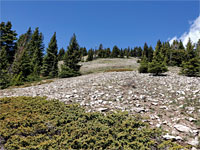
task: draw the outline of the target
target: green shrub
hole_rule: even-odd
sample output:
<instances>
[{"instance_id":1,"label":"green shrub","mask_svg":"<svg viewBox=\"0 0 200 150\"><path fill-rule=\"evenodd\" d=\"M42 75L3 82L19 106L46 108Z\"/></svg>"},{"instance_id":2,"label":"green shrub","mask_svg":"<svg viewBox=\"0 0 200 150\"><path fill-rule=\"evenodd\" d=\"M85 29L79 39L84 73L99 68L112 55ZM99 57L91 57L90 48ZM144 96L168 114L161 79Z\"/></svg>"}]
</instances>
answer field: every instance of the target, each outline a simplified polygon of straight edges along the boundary
<instances>
[{"instance_id":1,"label":"green shrub","mask_svg":"<svg viewBox=\"0 0 200 150\"><path fill-rule=\"evenodd\" d=\"M181 70L181 74L185 74L184 75L192 77L193 76L200 76L200 59L197 57L191 59L187 62L184 62Z\"/></svg>"},{"instance_id":2,"label":"green shrub","mask_svg":"<svg viewBox=\"0 0 200 150\"><path fill-rule=\"evenodd\" d=\"M139 70L138 68L139 73L148 73L148 61L146 57L144 57L140 63L140 65Z\"/></svg>"},{"instance_id":3,"label":"green shrub","mask_svg":"<svg viewBox=\"0 0 200 150\"><path fill-rule=\"evenodd\" d=\"M64 65L61 66L61 72L60 70L58 76L61 78L73 77L78 76L81 74L77 71L75 71Z\"/></svg>"},{"instance_id":4,"label":"green shrub","mask_svg":"<svg viewBox=\"0 0 200 150\"><path fill-rule=\"evenodd\" d=\"M4 147L7 149L21 149L32 150L53 149L57 150L74 149L157 149L160 147L164 147L163 141L161 137L162 131L157 128L150 128L147 123L142 122L140 117L134 117L125 112L111 113L104 114L96 112L92 113L86 113L85 110L78 105L67 105L57 100L47 100L41 97L12 97L8 98L0 98L0 137L4 139ZM174 142L167 147L177 146L180 148L184 148Z\"/></svg>"}]
</instances>

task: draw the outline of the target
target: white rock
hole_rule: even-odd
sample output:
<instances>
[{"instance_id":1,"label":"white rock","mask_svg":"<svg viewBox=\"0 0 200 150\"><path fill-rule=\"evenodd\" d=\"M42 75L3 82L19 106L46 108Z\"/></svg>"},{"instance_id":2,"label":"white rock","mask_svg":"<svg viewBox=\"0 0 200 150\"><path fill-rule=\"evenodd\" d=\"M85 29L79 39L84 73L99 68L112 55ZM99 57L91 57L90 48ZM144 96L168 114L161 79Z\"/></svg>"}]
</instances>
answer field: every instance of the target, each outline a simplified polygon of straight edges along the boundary
<instances>
[{"instance_id":1,"label":"white rock","mask_svg":"<svg viewBox=\"0 0 200 150\"><path fill-rule=\"evenodd\" d=\"M188 127L180 124L176 124L175 126L174 124L174 128L179 131L182 132L187 132L185 133L193 132L190 130L192 129Z\"/></svg>"},{"instance_id":2,"label":"white rock","mask_svg":"<svg viewBox=\"0 0 200 150\"><path fill-rule=\"evenodd\" d=\"M191 122L195 121L197 120L191 117L190 117L187 119Z\"/></svg>"},{"instance_id":3,"label":"white rock","mask_svg":"<svg viewBox=\"0 0 200 150\"><path fill-rule=\"evenodd\" d=\"M179 136L175 136L169 135L168 133L162 137L167 140L173 140L171 139L176 140L181 140L183 139Z\"/></svg>"},{"instance_id":4,"label":"white rock","mask_svg":"<svg viewBox=\"0 0 200 150\"><path fill-rule=\"evenodd\" d=\"M101 112L105 112L109 110L109 108L97 108L96 110Z\"/></svg>"},{"instance_id":5,"label":"white rock","mask_svg":"<svg viewBox=\"0 0 200 150\"><path fill-rule=\"evenodd\" d=\"M193 146L197 146L199 144L198 137L194 137L196 138L192 140L187 143Z\"/></svg>"}]
</instances>

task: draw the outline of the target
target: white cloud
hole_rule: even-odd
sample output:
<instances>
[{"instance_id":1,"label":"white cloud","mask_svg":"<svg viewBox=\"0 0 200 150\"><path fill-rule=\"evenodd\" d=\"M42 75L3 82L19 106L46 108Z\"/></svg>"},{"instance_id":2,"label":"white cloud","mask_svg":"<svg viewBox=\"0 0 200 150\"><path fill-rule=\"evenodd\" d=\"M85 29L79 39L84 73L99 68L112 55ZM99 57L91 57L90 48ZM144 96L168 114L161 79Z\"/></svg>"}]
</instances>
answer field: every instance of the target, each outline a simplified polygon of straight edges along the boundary
<instances>
[{"instance_id":1,"label":"white cloud","mask_svg":"<svg viewBox=\"0 0 200 150\"><path fill-rule=\"evenodd\" d=\"M192 22L190 27L189 32L186 32L182 34L180 38L175 37L177 36L174 37L169 41L171 45L173 42L173 40L182 40L184 46L186 45L189 39L190 38L193 43L197 43L197 42L200 38L200 15L198 16L196 20Z\"/></svg>"}]
</instances>

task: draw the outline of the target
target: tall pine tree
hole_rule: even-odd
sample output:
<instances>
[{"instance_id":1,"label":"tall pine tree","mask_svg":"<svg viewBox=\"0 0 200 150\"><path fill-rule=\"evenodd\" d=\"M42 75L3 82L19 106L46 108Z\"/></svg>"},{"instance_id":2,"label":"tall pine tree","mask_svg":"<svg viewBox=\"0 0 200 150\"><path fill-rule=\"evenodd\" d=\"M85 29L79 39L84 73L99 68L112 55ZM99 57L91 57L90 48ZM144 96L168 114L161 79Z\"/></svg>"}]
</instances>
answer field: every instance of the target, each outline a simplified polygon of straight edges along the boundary
<instances>
[{"instance_id":1,"label":"tall pine tree","mask_svg":"<svg viewBox=\"0 0 200 150\"><path fill-rule=\"evenodd\" d=\"M43 76L56 77L58 74L58 55L57 57L58 50L56 36L56 32L55 32L51 39L47 49L46 54L44 58L43 63L42 71L41 71Z\"/></svg>"},{"instance_id":2,"label":"tall pine tree","mask_svg":"<svg viewBox=\"0 0 200 150\"><path fill-rule=\"evenodd\" d=\"M76 35L74 33L71 39L68 48L67 46L67 50L64 57L64 63L61 67L61 71L59 73L59 77L63 78L67 77L76 76L80 74L79 72L80 68L80 64L79 66L78 64L81 59L81 54L79 49L79 45L76 39Z\"/></svg>"},{"instance_id":3,"label":"tall pine tree","mask_svg":"<svg viewBox=\"0 0 200 150\"><path fill-rule=\"evenodd\" d=\"M64 48L62 48L59 50L58 57L58 61L60 61L64 59L65 52Z\"/></svg>"},{"instance_id":4,"label":"tall pine tree","mask_svg":"<svg viewBox=\"0 0 200 150\"><path fill-rule=\"evenodd\" d=\"M4 48L7 52L8 60L10 64L12 63L14 58L16 47L16 39L17 41L16 35L17 37L16 31L12 30L12 25L10 21L8 21L5 25L5 22L1 22L0 27L0 51L1 51L3 47L4 47Z\"/></svg>"},{"instance_id":5,"label":"tall pine tree","mask_svg":"<svg viewBox=\"0 0 200 150\"><path fill-rule=\"evenodd\" d=\"M39 28L37 27L32 35L31 41L30 42L28 46L28 48L30 59L32 74L33 78L37 78L39 77L42 66L43 58L43 52L44 48L43 41L43 37L42 33L39 33Z\"/></svg>"}]
</instances>

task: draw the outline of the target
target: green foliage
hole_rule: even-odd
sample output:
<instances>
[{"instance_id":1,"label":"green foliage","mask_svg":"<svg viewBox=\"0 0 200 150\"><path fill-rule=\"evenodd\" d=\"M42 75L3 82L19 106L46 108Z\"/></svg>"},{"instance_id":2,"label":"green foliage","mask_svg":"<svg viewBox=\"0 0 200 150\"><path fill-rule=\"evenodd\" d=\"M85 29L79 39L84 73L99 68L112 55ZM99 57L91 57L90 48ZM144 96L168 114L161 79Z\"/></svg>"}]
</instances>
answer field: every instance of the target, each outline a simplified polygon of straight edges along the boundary
<instances>
[{"instance_id":1,"label":"green foliage","mask_svg":"<svg viewBox=\"0 0 200 150\"><path fill-rule=\"evenodd\" d=\"M2 89L7 88L10 84L10 78L8 73L7 70L0 70L0 89Z\"/></svg>"},{"instance_id":2,"label":"green foliage","mask_svg":"<svg viewBox=\"0 0 200 150\"><path fill-rule=\"evenodd\" d=\"M141 61L140 64L139 70L138 68L139 73L148 73L148 61L146 57L147 56L144 56Z\"/></svg>"},{"instance_id":3,"label":"green foliage","mask_svg":"<svg viewBox=\"0 0 200 150\"><path fill-rule=\"evenodd\" d=\"M150 128L147 123L142 122L140 117L136 117L130 116L125 112L112 113L104 114L95 112L93 113L86 113L85 110L78 105L67 105L57 100L47 100L41 97L11 97L9 98L1 98L0 101L0 123L0 136L5 141L3 144L6 149L24 149L28 150L47 149L63 150L66 149L159 149L160 147L164 147L166 142L162 140L161 136L162 132L159 128ZM168 140L168 148L178 147L181 148L185 148Z\"/></svg>"},{"instance_id":4,"label":"green foliage","mask_svg":"<svg viewBox=\"0 0 200 150\"><path fill-rule=\"evenodd\" d=\"M7 52L5 48L5 46L3 46L0 52L0 89L3 89L9 86L9 78L8 69L9 65Z\"/></svg>"},{"instance_id":5,"label":"green foliage","mask_svg":"<svg viewBox=\"0 0 200 150\"><path fill-rule=\"evenodd\" d=\"M80 63L81 58L81 54L80 52L78 43L76 39L76 35L74 33L71 39L67 50L65 54L64 61L64 65L68 67L66 67L65 68L69 67L67 68L69 68L74 71L79 71L80 67L78 64L79 61Z\"/></svg>"},{"instance_id":6,"label":"green foliage","mask_svg":"<svg viewBox=\"0 0 200 150\"><path fill-rule=\"evenodd\" d=\"M200 76L200 59L198 57L194 57L196 58L193 58L188 61L183 63L183 66L181 70L181 74L185 74L184 75L192 77L193 76Z\"/></svg>"},{"instance_id":7,"label":"green foliage","mask_svg":"<svg viewBox=\"0 0 200 150\"><path fill-rule=\"evenodd\" d=\"M18 73L20 74L15 74L11 80L10 84L14 86L18 86L23 84L24 78L23 80L22 72Z\"/></svg>"},{"instance_id":8,"label":"green foliage","mask_svg":"<svg viewBox=\"0 0 200 150\"><path fill-rule=\"evenodd\" d=\"M39 32L39 28L37 27L32 35L31 39L28 46L28 52L30 61L32 76L36 76L35 77L40 75L41 67L42 69L43 55L44 46L43 43L43 36L41 32Z\"/></svg>"},{"instance_id":9,"label":"green foliage","mask_svg":"<svg viewBox=\"0 0 200 150\"><path fill-rule=\"evenodd\" d=\"M120 53L120 52L119 48L115 45L113 48L113 49L111 54L112 58L118 58L118 57Z\"/></svg>"},{"instance_id":10,"label":"green foliage","mask_svg":"<svg viewBox=\"0 0 200 150\"><path fill-rule=\"evenodd\" d=\"M156 55L154 55L152 62L149 63L148 70L149 73L153 73L153 75L160 75L160 74L165 72L168 71L166 64L166 61L163 59L165 59L161 53L157 53L156 50L154 54L158 54Z\"/></svg>"},{"instance_id":11,"label":"green foliage","mask_svg":"<svg viewBox=\"0 0 200 150\"><path fill-rule=\"evenodd\" d=\"M91 48L88 52L87 62L88 61L92 61L93 59L94 52Z\"/></svg>"},{"instance_id":12,"label":"green foliage","mask_svg":"<svg viewBox=\"0 0 200 150\"><path fill-rule=\"evenodd\" d=\"M81 74L77 71L75 71L67 66L63 65L61 65L61 71L59 71L58 77L63 78L65 78L78 76Z\"/></svg>"},{"instance_id":13,"label":"green foliage","mask_svg":"<svg viewBox=\"0 0 200 150\"><path fill-rule=\"evenodd\" d=\"M64 48L62 48L59 50L58 57L58 61L60 61L64 59L65 52Z\"/></svg>"},{"instance_id":14,"label":"green foliage","mask_svg":"<svg viewBox=\"0 0 200 150\"><path fill-rule=\"evenodd\" d=\"M17 41L16 35L17 37L16 31L12 30L12 25L10 21L8 21L5 25L5 22L1 22L0 27L0 52L4 46L5 49L7 54L8 60L9 63L11 64L14 58L16 47L16 39Z\"/></svg>"},{"instance_id":15,"label":"green foliage","mask_svg":"<svg viewBox=\"0 0 200 150\"><path fill-rule=\"evenodd\" d=\"M42 71L41 72L43 76L56 77L58 74L58 58L57 53L58 49L57 47L56 32L55 32L51 39L47 49L47 53L44 58L43 61Z\"/></svg>"}]
</instances>

